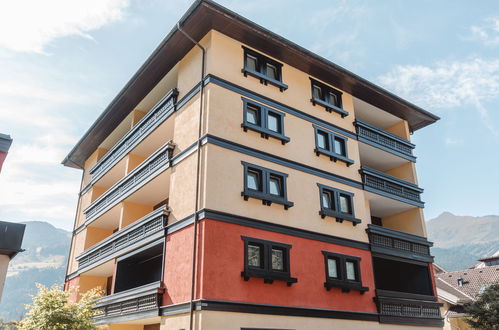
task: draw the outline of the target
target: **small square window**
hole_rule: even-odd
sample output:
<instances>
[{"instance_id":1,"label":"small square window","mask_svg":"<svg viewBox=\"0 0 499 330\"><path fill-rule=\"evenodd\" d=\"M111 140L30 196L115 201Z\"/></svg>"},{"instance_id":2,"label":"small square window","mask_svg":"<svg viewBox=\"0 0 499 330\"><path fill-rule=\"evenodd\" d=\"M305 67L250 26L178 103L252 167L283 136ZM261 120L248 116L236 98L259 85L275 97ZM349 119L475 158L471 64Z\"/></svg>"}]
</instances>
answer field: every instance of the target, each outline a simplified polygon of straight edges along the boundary
<instances>
[{"instance_id":1,"label":"small square window","mask_svg":"<svg viewBox=\"0 0 499 330\"><path fill-rule=\"evenodd\" d=\"M271 64L267 64L266 75L271 79L275 80L279 80L278 74L278 70L276 66Z\"/></svg>"},{"instance_id":2,"label":"small square window","mask_svg":"<svg viewBox=\"0 0 499 330\"><path fill-rule=\"evenodd\" d=\"M286 210L287 209L295 204L287 200L286 187L286 180L287 174L279 172L258 166L242 162L244 166L244 174L245 180L244 185L244 189L242 193L244 200L248 200L250 197L262 200L263 204L269 206L273 203L282 204Z\"/></svg>"},{"instance_id":3,"label":"small square window","mask_svg":"<svg viewBox=\"0 0 499 330\"><path fill-rule=\"evenodd\" d=\"M247 105L246 114L246 118L247 122L248 122L255 125L260 125L261 123L261 112L260 108L254 105L250 104Z\"/></svg>"},{"instance_id":4,"label":"small square window","mask_svg":"<svg viewBox=\"0 0 499 330\"><path fill-rule=\"evenodd\" d=\"M253 56L249 54L246 54L246 67L251 70L256 71L258 71L258 61L257 57Z\"/></svg>"},{"instance_id":5,"label":"small square window","mask_svg":"<svg viewBox=\"0 0 499 330\"><path fill-rule=\"evenodd\" d=\"M328 150L329 148L329 137L327 133L326 132L318 131L317 134L317 147L323 149Z\"/></svg>"},{"instance_id":6,"label":"small square window","mask_svg":"<svg viewBox=\"0 0 499 330\"><path fill-rule=\"evenodd\" d=\"M322 106L329 112L335 112L341 115L342 118L350 114L342 108L341 92L327 85L315 80L310 77L312 89L312 96L311 101L314 106L318 104Z\"/></svg>"},{"instance_id":7,"label":"small square window","mask_svg":"<svg viewBox=\"0 0 499 330\"><path fill-rule=\"evenodd\" d=\"M263 268L263 259L262 254L263 256L263 250L261 246L260 245L252 244L248 244L248 252L247 250L248 258L248 266L254 267Z\"/></svg>"},{"instance_id":8,"label":"small square window","mask_svg":"<svg viewBox=\"0 0 499 330\"><path fill-rule=\"evenodd\" d=\"M352 261L346 261L346 278L347 280L356 281L357 275L356 277L355 263Z\"/></svg>"},{"instance_id":9,"label":"small square window","mask_svg":"<svg viewBox=\"0 0 499 330\"><path fill-rule=\"evenodd\" d=\"M289 87L282 82L282 64L268 57L263 55L243 46L244 51L245 55L244 67L242 71L245 76L249 75L258 78L262 84L270 84L278 87L281 92L287 89Z\"/></svg>"},{"instance_id":10,"label":"small square window","mask_svg":"<svg viewBox=\"0 0 499 330\"><path fill-rule=\"evenodd\" d=\"M344 292L348 292L351 290L356 290L362 293L370 289L362 286L361 279L359 271L361 258L354 256L345 255L326 251L322 251L325 259L326 275L326 281L324 285L328 291L333 287L338 287Z\"/></svg>"},{"instance_id":11,"label":"small square window","mask_svg":"<svg viewBox=\"0 0 499 330\"><path fill-rule=\"evenodd\" d=\"M282 186L282 181L283 183L282 177L275 175L270 175L269 182L269 190L270 194L278 196L282 196L283 187Z\"/></svg>"},{"instance_id":12,"label":"small square window","mask_svg":"<svg viewBox=\"0 0 499 330\"><path fill-rule=\"evenodd\" d=\"M244 131L251 130L261 133L262 137L267 139L271 137L278 139L283 145L291 140L284 135L284 120L285 114L260 104L256 104L256 103L247 99L243 98L244 106L243 122L242 125Z\"/></svg>"},{"instance_id":13,"label":"small square window","mask_svg":"<svg viewBox=\"0 0 499 330\"><path fill-rule=\"evenodd\" d=\"M340 207L340 211L343 213L350 214L352 213L351 204L351 196L349 195L341 194L340 192L339 197Z\"/></svg>"},{"instance_id":14,"label":"small square window","mask_svg":"<svg viewBox=\"0 0 499 330\"><path fill-rule=\"evenodd\" d=\"M338 278L338 259L334 258L328 258L327 261L327 265L328 277L333 278Z\"/></svg>"},{"instance_id":15,"label":"small square window","mask_svg":"<svg viewBox=\"0 0 499 330\"><path fill-rule=\"evenodd\" d=\"M281 124L281 116L277 114L272 112L268 112L267 127L270 130L277 133L282 133Z\"/></svg>"},{"instance_id":16,"label":"small square window","mask_svg":"<svg viewBox=\"0 0 499 330\"><path fill-rule=\"evenodd\" d=\"M291 245L242 236L245 245L245 253L244 257L245 263L244 270L241 274L246 282L252 277L264 278L264 283L273 283L274 280L279 280L287 282L288 286L297 282L297 278L291 278L290 271L289 257Z\"/></svg>"},{"instance_id":17,"label":"small square window","mask_svg":"<svg viewBox=\"0 0 499 330\"><path fill-rule=\"evenodd\" d=\"M353 199L354 194L344 191L318 184L320 196L320 209L319 213L323 219L327 216L336 218L336 222L343 222L344 220L351 221L354 226L361 222L361 220L355 218L354 214L353 203L352 199Z\"/></svg>"},{"instance_id":18,"label":"small square window","mask_svg":"<svg viewBox=\"0 0 499 330\"><path fill-rule=\"evenodd\" d=\"M283 271L284 271L284 253L283 249L277 248L272 248L272 270Z\"/></svg>"},{"instance_id":19,"label":"small square window","mask_svg":"<svg viewBox=\"0 0 499 330\"><path fill-rule=\"evenodd\" d=\"M339 155L344 156L346 156L346 151L345 140L341 138L337 137L335 137L334 140L334 152Z\"/></svg>"},{"instance_id":20,"label":"small square window","mask_svg":"<svg viewBox=\"0 0 499 330\"><path fill-rule=\"evenodd\" d=\"M247 186L248 188L253 190L262 191L261 176L261 171L255 170L251 169L253 170L248 170L247 179Z\"/></svg>"},{"instance_id":21,"label":"small square window","mask_svg":"<svg viewBox=\"0 0 499 330\"><path fill-rule=\"evenodd\" d=\"M347 157L347 138L335 134L335 133L324 130L314 125L316 145L315 152L317 156L324 155L329 156L330 160L335 162L339 160L343 162L348 166L352 165L353 161Z\"/></svg>"}]
</instances>

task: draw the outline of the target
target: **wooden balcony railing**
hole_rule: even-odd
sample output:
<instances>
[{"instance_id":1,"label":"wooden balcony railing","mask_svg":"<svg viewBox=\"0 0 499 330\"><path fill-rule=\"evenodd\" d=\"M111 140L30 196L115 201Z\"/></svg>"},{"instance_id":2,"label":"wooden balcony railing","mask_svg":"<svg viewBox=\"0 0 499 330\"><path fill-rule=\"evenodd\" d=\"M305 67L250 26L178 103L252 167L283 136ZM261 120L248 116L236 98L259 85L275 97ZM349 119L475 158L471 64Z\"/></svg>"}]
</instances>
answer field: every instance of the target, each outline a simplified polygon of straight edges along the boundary
<instances>
[{"instance_id":1,"label":"wooden balcony railing","mask_svg":"<svg viewBox=\"0 0 499 330\"><path fill-rule=\"evenodd\" d=\"M380 253L400 257L426 262L433 262L433 256L430 255L430 248L433 244L423 237L402 232L375 225L369 224L366 230L368 234L372 252Z\"/></svg>"},{"instance_id":2,"label":"wooden balcony railing","mask_svg":"<svg viewBox=\"0 0 499 330\"><path fill-rule=\"evenodd\" d=\"M123 254L134 248L139 244L144 245L164 235L164 229L167 223L169 209L165 206L157 209L140 219L121 230L111 235L99 243L84 251L81 255L76 258L78 262L78 268L79 272L85 271L85 268L91 267Z\"/></svg>"},{"instance_id":3,"label":"wooden balcony railing","mask_svg":"<svg viewBox=\"0 0 499 330\"><path fill-rule=\"evenodd\" d=\"M114 205L153 177L161 172L161 170L167 167L172 156L174 147L174 144L170 141L155 152L130 173L110 188L84 210L87 224L97 217L97 215Z\"/></svg>"},{"instance_id":4,"label":"wooden balcony railing","mask_svg":"<svg viewBox=\"0 0 499 330\"><path fill-rule=\"evenodd\" d=\"M425 206L420 196L423 190L414 184L397 178L377 170L362 166L360 171L365 191L366 190L405 202L421 207Z\"/></svg>"},{"instance_id":5,"label":"wooden balcony railing","mask_svg":"<svg viewBox=\"0 0 499 330\"><path fill-rule=\"evenodd\" d=\"M166 119L173 110L174 110L177 99L178 93L177 89L172 89L126 134L89 170L92 177L92 181L96 181L100 177L120 160L123 156L127 154Z\"/></svg>"},{"instance_id":6,"label":"wooden balcony railing","mask_svg":"<svg viewBox=\"0 0 499 330\"><path fill-rule=\"evenodd\" d=\"M376 301L380 318L380 323L405 324L410 325L443 326L443 320L440 314L440 307L443 305L437 301L436 297L432 296L426 296L392 291L376 290Z\"/></svg>"},{"instance_id":7,"label":"wooden balcony railing","mask_svg":"<svg viewBox=\"0 0 499 330\"><path fill-rule=\"evenodd\" d=\"M97 300L95 309L97 313L94 318L96 324L101 324L108 323L110 319L117 320L121 317L126 317L126 320L130 320L134 319L132 314L136 314L138 319L149 317L159 316L159 311L163 290L160 286L160 282L155 282L150 284L101 298Z\"/></svg>"},{"instance_id":8,"label":"wooden balcony railing","mask_svg":"<svg viewBox=\"0 0 499 330\"><path fill-rule=\"evenodd\" d=\"M416 159L412 152L415 147L415 145L400 137L365 122L356 119L355 123L357 134L359 140L384 150L395 154L413 161Z\"/></svg>"}]
</instances>

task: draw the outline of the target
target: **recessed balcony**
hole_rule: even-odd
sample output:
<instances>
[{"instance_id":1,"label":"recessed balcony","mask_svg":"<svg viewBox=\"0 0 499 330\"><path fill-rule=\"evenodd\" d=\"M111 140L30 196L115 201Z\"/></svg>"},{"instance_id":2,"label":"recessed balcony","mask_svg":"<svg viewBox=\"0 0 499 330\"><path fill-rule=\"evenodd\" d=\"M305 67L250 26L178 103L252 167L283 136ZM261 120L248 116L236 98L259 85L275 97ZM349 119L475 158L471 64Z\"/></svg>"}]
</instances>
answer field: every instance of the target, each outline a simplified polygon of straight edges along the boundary
<instances>
[{"instance_id":1,"label":"recessed balcony","mask_svg":"<svg viewBox=\"0 0 499 330\"><path fill-rule=\"evenodd\" d=\"M174 147L174 144L170 141L155 152L130 173L115 184L104 193L84 210L84 213L86 218L85 225L88 225L105 214L109 217L116 219L119 215L118 203L128 198L129 201L155 205L168 196L157 196L157 202L153 196L151 199L146 198L162 187L163 189L169 185L169 179L164 171L170 166L170 162ZM103 223L94 224L99 227L105 226L105 219L101 219ZM156 184L150 184L144 187L149 182ZM147 189L140 189L143 187Z\"/></svg>"},{"instance_id":2,"label":"recessed balcony","mask_svg":"<svg viewBox=\"0 0 499 330\"><path fill-rule=\"evenodd\" d=\"M430 326L439 327L443 327L443 320L440 314L440 308L443 304L437 302L437 298L433 296L418 295L384 290L376 290L376 301L379 313L380 323L402 324L409 325Z\"/></svg>"},{"instance_id":3,"label":"recessed balcony","mask_svg":"<svg viewBox=\"0 0 499 330\"><path fill-rule=\"evenodd\" d=\"M162 295L164 291L159 281L104 297L97 300L95 308L99 313L94 316L95 324L105 324L136 319L154 318L159 316L159 309L162 299Z\"/></svg>"},{"instance_id":4,"label":"recessed balcony","mask_svg":"<svg viewBox=\"0 0 499 330\"><path fill-rule=\"evenodd\" d=\"M164 231L167 221L169 210L166 205L157 209L123 229L111 235L99 243L84 251L81 255L76 258L78 262L78 272L84 272L119 256L127 253L139 247L154 241L164 236Z\"/></svg>"},{"instance_id":5,"label":"recessed balcony","mask_svg":"<svg viewBox=\"0 0 499 330\"><path fill-rule=\"evenodd\" d=\"M127 133L89 170L92 177L92 182L96 181L104 175L109 170L113 167L126 155L133 149L146 137L165 121L175 109L175 105L177 100L178 91L176 89L172 89Z\"/></svg>"},{"instance_id":6,"label":"recessed balcony","mask_svg":"<svg viewBox=\"0 0 499 330\"><path fill-rule=\"evenodd\" d=\"M398 257L427 262L433 262L433 256L430 255L430 248L433 244L423 237L402 232L375 225L369 224L366 230L368 234L372 252Z\"/></svg>"},{"instance_id":7,"label":"recessed balcony","mask_svg":"<svg viewBox=\"0 0 499 330\"><path fill-rule=\"evenodd\" d=\"M412 152L415 147L415 145L400 137L361 120L356 120L355 123L357 134L359 141L365 143L370 146L380 149L384 151L413 162L416 160ZM369 152L366 148L366 153ZM362 153L365 150L361 150Z\"/></svg>"},{"instance_id":8,"label":"recessed balcony","mask_svg":"<svg viewBox=\"0 0 499 330\"><path fill-rule=\"evenodd\" d=\"M362 166L360 171L364 188L366 191L389 198L396 201L415 206L420 207L424 206L420 196L423 190L413 183L403 180L374 169ZM404 207L398 207L400 212L404 211ZM393 207L397 208L397 204Z\"/></svg>"}]
</instances>

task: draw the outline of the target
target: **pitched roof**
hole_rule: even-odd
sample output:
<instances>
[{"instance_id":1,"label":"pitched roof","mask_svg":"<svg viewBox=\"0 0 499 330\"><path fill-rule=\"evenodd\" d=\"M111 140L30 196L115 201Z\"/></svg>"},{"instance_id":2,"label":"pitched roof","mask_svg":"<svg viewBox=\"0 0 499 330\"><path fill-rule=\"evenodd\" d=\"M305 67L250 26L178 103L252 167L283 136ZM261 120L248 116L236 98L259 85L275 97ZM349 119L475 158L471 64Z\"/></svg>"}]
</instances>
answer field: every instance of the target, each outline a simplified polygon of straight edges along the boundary
<instances>
[{"instance_id":1,"label":"pitched roof","mask_svg":"<svg viewBox=\"0 0 499 330\"><path fill-rule=\"evenodd\" d=\"M414 131L435 122L439 117L401 98L318 55L313 53L210 0L197 0L180 20L177 24L196 41L201 40L209 31L213 29L263 52L283 62L322 80L330 83L362 100L408 121L410 129ZM174 27L160 44L84 135L63 161L63 165L79 168L83 167L84 162L97 147L126 116L193 46L193 42Z\"/></svg>"},{"instance_id":2,"label":"pitched roof","mask_svg":"<svg viewBox=\"0 0 499 330\"><path fill-rule=\"evenodd\" d=\"M0 152L2 152L7 153L9 150L12 143L12 138L8 135L0 133Z\"/></svg>"},{"instance_id":3,"label":"pitched roof","mask_svg":"<svg viewBox=\"0 0 499 330\"><path fill-rule=\"evenodd\" d=\"M454 295L458 296L463 294L475 300L481 292L489 285L494 283L499 282L499 265L473 269L469 269L451 272L442 273L436 275L437 281L437 287ZM462 279L462 286L459 286L458 279ZM453 292L446 291L448 290Z\"/></svg>"}]
</instances>

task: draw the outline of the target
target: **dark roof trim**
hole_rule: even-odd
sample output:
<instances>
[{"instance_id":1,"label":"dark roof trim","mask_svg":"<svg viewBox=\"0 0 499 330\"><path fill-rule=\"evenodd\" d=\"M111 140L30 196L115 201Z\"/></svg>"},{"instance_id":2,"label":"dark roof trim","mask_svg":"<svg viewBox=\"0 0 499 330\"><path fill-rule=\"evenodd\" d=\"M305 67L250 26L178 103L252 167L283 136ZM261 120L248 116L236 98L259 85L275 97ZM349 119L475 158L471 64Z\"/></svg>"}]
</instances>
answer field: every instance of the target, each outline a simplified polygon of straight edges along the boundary
<instances>
[{"instance_id":1,"label":"dark roof trim","mask_svg":"<svg viewBox=\"0 0 499 330\"><path fill-rule=\"evenodd\" d=\"M12 139L9 135L4 134L0 133L0 152L7 153L9 150L13 140Z\"/></svg>"},{"instance_id":2,"label":"dark roof trim","mask_svg":"<svg viewBox=\"0 0 499 330\"><path fill-rule=\"evenodd\" d=\"M436 121L438 117L397 96L318 55L313 53L210 0L197 0L178 22L184 31L198 41L212 29L216 30L251 47L263 52L318 79L328 83L349 93L362 100L408 121L411 131L415 131ZM173 67L193 46L192 41L187 39L175 26L84 135L63 161L63 165L79 168L83 167L84 162L104 139Z\"/></svg>"}]
</instances>

